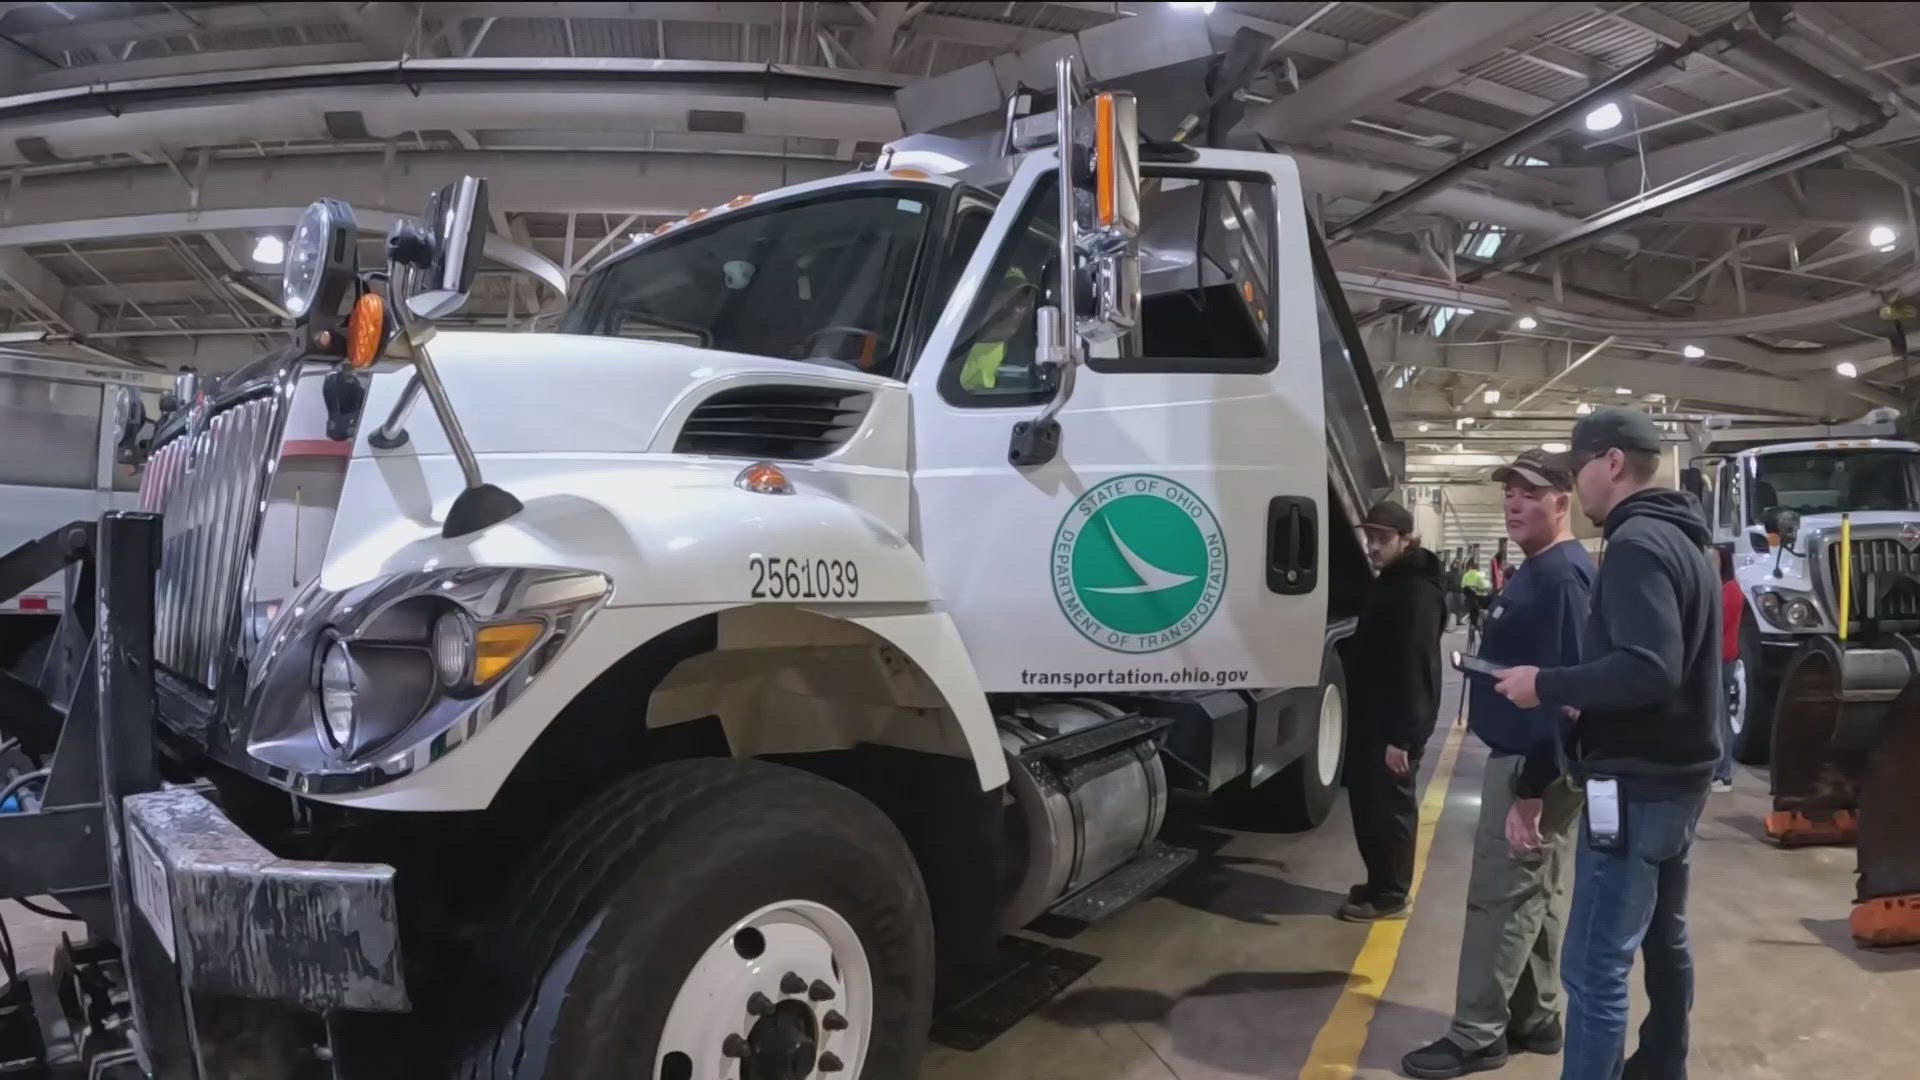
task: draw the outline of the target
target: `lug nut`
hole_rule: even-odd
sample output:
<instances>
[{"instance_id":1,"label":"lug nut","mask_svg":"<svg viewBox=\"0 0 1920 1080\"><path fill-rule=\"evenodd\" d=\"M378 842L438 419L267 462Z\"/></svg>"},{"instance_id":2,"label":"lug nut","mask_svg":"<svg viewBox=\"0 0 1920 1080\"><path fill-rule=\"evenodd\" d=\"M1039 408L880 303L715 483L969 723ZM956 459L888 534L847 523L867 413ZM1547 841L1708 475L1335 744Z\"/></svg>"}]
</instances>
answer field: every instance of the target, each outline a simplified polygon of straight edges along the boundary
<instances>
[{"instance_id":1,"label":"lug nut","mask_svg":"<svg viewBox=\"0 0 1920 1080\"><path fill-rule=\"evenodd\" d=\"M808 988L804 979L795 972L787 972L781 977L780 989L783 994L796 995L806 992Z\"/></svg>"},{"instance_id":2,"label":"lug nut","mask_svg":"<svg viewBox=\"0 0 1920 1080\"><path fill-rule=\"evenodd\" d=\"M809 998L813 1001L818 1002L831 1001L835 995L833 990L828 984L821 980L815 980L807 990Z\"/></svg>"},{"instance_id":3,"label":"lug nut","mask_svg":"<svg viewBox=\"0 0 1920 1080\"><path fill-rule=\"evenodd\" d=\"M848 1028L848 1021L836 1011L830 1009L821 1020L822 1026L826 1031L841 1031Z\"/></svg>"},{"instance_id":4,"label":"lug nut","mask_svg":"<svg viewBox=\"0 0 1920 1080\"><path fill-rule=\"evenodd\" d=\"M722 1052L724 1056L737 1059L746 1057L750 1048L745 1039L737 1034L729 1034L723 1042Z\"/></svg>"},{"instance_id":5,"label":"lug nut","mask_svg":"<svg viewBox=\"0 0 1920 1080\"><path fill-rule=\"evenodd\" d=\"M755 1016L766 1016L773 1012L774 1006L768 997L762 993L755 991L747 1000L746 1007L749 1014Z\"/></svg>"},{"instance_id":6,"label":"lug nut","mask_svg":"<svg viewBox=\"0 0 1920 1080\"><path fill-rule=\"evenodd\" d=\"M817 1063L817 1070L823 1073L840 1072L844 1067L843 1063L834 1053L828 1052L819 1056Z\"/></svg>"}]
</instances>

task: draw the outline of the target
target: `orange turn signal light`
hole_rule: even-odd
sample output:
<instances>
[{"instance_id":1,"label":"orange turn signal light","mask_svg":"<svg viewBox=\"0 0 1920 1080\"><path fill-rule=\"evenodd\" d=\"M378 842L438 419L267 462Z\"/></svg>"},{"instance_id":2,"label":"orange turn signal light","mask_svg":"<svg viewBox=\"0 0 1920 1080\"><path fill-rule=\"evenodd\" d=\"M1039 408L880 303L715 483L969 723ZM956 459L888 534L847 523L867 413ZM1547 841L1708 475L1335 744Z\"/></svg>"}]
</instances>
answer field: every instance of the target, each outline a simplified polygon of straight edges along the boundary
<instances>
[{"instance_id":1,"label":"orange turn signal light","mask_svg":"<svg viewBox=\"0 0 1920 1080\"><path fill-rule=\"evenodd\" d=\"M543 624L537 621L496 624L480 627L475 633L474 681L476 685L485 685L503 673L530 650L542 634Z\"/></svg>"},{"instance_id":2,"label":"orange turn signal light","mask_svg":"<svg viewBox=\"0 0 1920 1080\"><path fill-rule=\"evenodd\" d=\"M1116 184L1114 154L1115 101L1112 93L1101 93L1094 98L1095 120L1094 126L1096 177L1096 207L1098 224L1102 227L1110 227L1115 223L1116 209Z\"/></svg>"},{"instance_id":3,"label":"orange turn signal light","mask_svg":"<svg viewBox=\"0 0 1920 1080\"><path fill-rule=\"evenodd\" d=\"M736 486L748 491L761 494L784 495L793 493L791 481L777 465L763 461L747 466L736 478Z\"/></svg>"},{"instance_id":4,"label":"orange turn signal light","mask_svg":"<svg viewBox=\"0 0 1920 1080\"><path fill-rule=\"evenodd\" d=\"M377 293L369 291L360 296L353 306L347 329L347 359L350 366L356 370L368 367L377 359L384 334L385 324L385 307L383 298Z\"/></svg>"}]
</instances>

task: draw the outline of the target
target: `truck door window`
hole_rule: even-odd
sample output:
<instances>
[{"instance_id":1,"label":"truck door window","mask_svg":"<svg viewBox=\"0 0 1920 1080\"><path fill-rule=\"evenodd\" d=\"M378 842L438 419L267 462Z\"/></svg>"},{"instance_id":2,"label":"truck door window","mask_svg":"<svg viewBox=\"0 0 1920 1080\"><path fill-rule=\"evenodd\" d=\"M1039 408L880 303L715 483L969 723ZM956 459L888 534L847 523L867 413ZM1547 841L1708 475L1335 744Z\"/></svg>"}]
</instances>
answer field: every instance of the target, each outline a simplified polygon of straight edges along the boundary
<instances>
[{"instance_id":1,"label":"truck door window","mask_svg":"<svg viewBox=\"0 0 1920 1080\"><path fill-rule=\"evenodd\" d=\"M1270 329L1275 204L1271 184L1255 179L1168 176L1154 178L1143 191L1141 248L1143 293L1141 324L1134 331L1093 351L1088 366L1101 372L1265 372L1277 362ZM942 395L957 405L994 407L1043 403L1053 394L1053 375L1035 363L1034 309L1053 292L1058 218L1054 183L1037 184L963 326L941 378Z\"/></svg>"},{"instance_id":2,"label":"truck door window","mask_svg":"<svg viewBox=\"0 0 1920 1080\"><path fill-rule=\"evenodd\" d=\"M1094 370L1122 372L1265 372L1276 362L1270 325L1275 207L1272 185L1264 179L1165 175L1149 177L1142 187L1140 252L1143 295L1140 326L1119 340L1117 349L1094 354L1088 363Z\"/></svg>"},{"instance_id":3,"label":"truck door window","mask_svg":"<svg viewBox=\"0 0 1920 1080\"><path fill-rule=\"evenodd\" d=\"M1731 458L1721 464L1717 472L1718 516L1718 530L1723 533L1739 533L1743 526L1741 510L1740 458Z\"/></svg>"},{"instance_id":4,"label":"truck door window","mask_svg":"<svg viewBox=\"0 0 1920 1080\"><path fill-rule=\"evenodd\" d=\"M562 322L562 332L644 339L857 369L883 375L896 375L907 331L908 300L930 231L933 191L920 186L840 189L810 200L789 200L720 215L651 240L592 274Z\"/></svg>"}]
</instances>

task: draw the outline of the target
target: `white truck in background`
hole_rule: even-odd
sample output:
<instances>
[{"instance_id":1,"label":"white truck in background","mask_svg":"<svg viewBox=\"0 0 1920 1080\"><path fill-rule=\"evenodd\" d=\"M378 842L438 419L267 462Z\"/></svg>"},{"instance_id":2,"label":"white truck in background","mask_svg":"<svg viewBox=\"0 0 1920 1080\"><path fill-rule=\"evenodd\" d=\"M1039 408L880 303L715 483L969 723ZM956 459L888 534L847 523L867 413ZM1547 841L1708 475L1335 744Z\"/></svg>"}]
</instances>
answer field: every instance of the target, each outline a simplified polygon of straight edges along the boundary
<instances>
[{"instance_id":1,"label":"white truck in background","mask_svg":"<svg viewBox=\"0 0 1920 1080\"><path fill-rule=\"evenodd\" d=\"M157 414L163 392L171 386L171 376L0 349L0 557L68 522L93 519L109 509L132 509L138 504L136 469L117 460L116 387L127 387L141 396L147 415ZM55 576L20 594L0 600L0 669L19 672L36 666L64 606L64 586Z\"/></svg>"},{"instance_id":2,"label":"white truck in background","mask_svg":"<svg viewBox=\"0 0 1920 1080\"><path fill-rule=\"evenodd\" d=\"M94 925L117 913L125 947L73 961L132 987L129 1025L69 1017L70 1030L137 1046L162 1076L285 1075L283 1062L327 1061L331 1076L770 1078L911 1076L937 992L992 954L996 936L1047 913L1090 921L1161 883L1191 856L1156 839L1173 786L1211 793L1273 827L1312 827L1334 802L1347 740L1341 643L1372 579L1355 524L1392 485L1390 431L1355 328L1287 156L1143 142L1128 94L1081 92L1063 59L1054 112L1011 118L1002 144L951 173L893 166L727 200L660 229L591 272L555 335L434 331L463 302L487 216L482 181L448 186L420 225L395 230L383 279L358 274L348 207L315 203L289 243L286 299L301 347L261 360L204 394L187 385L153 437L139 516L103 526L108 557L134 566L123 537L158 530L153 600L152 683L157 725L168 789L124 792L126 855L108 904L73 903ZM102 697L146 664L102 651Z\"/></svg>"},{"instance_id":3,"label":"white truck in background","mask_svg":"<svg viewBox=\"0 0 1920 1080\"><path fill-rule=\"evenodd\" d=\"M1769 761L1786 671L1805 651L1818 650L1850 655L1834 691L1842 697L1890 693L1904 685L1905 663L1879 662L1891 636L1920 630L1920 444L1901 438L1894 409L1876 409L1853 423L1829 425L1739 425L1711 418L1694 433L1695 456L1682 481L1701 500L1715 545L1730 553L1744 603L1732 720L1737 759L1756 764ZM1847 641L1839 633L1842 517L1852 538L1854 584L1849 600Z\"/></svg>"}]
</instances>

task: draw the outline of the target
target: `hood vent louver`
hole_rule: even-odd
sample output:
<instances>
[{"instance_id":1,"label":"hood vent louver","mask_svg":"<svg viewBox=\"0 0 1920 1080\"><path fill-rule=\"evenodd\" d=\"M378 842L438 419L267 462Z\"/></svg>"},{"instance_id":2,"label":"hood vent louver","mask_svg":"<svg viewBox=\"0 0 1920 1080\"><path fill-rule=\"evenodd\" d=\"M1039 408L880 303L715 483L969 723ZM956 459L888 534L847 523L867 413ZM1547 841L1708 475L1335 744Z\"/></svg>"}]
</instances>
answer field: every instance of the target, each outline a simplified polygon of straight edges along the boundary
<instances>
[{"instance_id":1,"label":"hood vent louver","mask_svg":"<svg viewBox=\"0 0 1920 1080\"><path fill-rule=\"evenodd\" d=\"M807 460L825 457L841 447L859 427L870 405L871 394L850 389L786 384L763 384L720 391L693 408L675 442L676 453L764 459Z\"/></svg>"}]
</instances>

